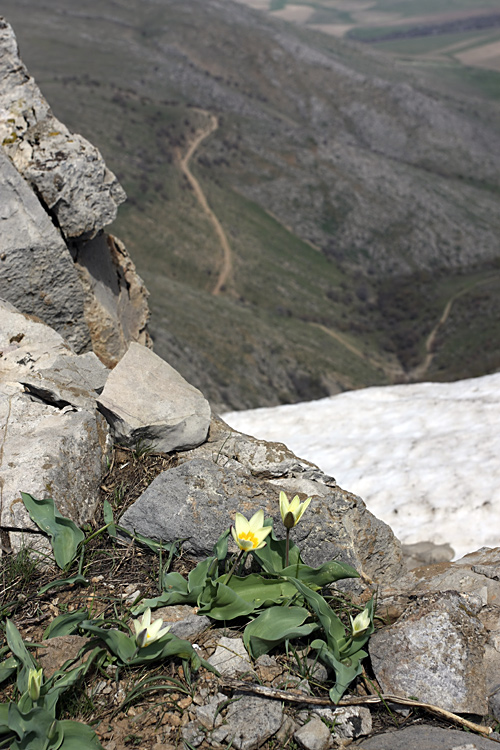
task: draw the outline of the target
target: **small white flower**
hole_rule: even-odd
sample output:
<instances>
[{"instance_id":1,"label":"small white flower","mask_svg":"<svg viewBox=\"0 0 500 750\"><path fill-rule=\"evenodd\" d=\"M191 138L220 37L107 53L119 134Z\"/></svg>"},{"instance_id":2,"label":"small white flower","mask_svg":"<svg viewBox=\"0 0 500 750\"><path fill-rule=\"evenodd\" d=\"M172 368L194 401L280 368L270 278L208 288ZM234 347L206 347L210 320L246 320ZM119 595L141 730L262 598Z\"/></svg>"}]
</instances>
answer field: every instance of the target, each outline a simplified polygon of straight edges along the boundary
<instances>
[{"instance_id":1,"label":"small white flower","mask_svg":"<svg viewBox=\"0 0 500 750\"><path fill-rule=\"evenodd\" d=\"M156 619L152 624L151 621L151 609L147 608L144 612L141 618L133 621L137 644L141 648L159 639L169 631L170 627L169 625L163 625L163 622L161 618Z\"/></svg>"},{"instance_id":2,"label":"small white flower","mask_svg":"<svg viewBox=\"0 0 500 750\"><path fill-rule=\"evenodd\" d=\"M369 610L365 609L354 618L350 617L351 621L352 635L353 638L357 636L361 635L370 627L371 621Z\"/></svg>"}]
</instances>

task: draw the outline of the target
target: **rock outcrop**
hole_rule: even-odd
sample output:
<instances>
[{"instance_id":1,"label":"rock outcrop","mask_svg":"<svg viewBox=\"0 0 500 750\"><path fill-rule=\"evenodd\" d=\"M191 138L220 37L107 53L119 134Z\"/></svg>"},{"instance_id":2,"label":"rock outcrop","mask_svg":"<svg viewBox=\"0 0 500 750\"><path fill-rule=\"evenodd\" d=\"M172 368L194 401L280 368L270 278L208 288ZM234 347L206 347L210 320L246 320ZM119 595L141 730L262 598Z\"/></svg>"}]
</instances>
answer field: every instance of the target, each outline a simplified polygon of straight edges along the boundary
<instances>
[{"instance_id":1,"label":"rock outcrop","mask_svg":"<svg viewBox=\"0 0 500 750\"><path fill-rule=\"evenodd\" d=\"M72 133L54 117L47 102L20 59L13 29L0 17L0 241L0 297L8 300L23 312L37 315L64 336L77 353L93 350L107 366L114 366L125 352L130 341L151 345L147 330L148 311L146 290L121 242L104 234L102 229L114 220L118 206L126 197L116 178L106 166L98 150L81 136Z\"/></svg>"}]
</instances>

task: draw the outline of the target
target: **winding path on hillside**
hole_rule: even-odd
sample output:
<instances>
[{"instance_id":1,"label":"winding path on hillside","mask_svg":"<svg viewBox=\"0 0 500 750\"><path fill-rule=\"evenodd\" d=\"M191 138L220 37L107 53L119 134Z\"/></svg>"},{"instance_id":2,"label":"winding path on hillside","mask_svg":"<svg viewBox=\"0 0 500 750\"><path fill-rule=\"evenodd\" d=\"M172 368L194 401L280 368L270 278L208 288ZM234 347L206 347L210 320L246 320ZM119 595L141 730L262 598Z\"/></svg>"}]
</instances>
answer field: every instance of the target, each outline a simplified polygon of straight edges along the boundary
<instances>
[{"instance_id":1,"label":"winding path on hillside","mask_svg":"<svg viewBox=\"0 0 500 750\"><path fill-rule=\"evenodd\" d=\"M215 115L205 110L196 110L210 118L207 126L196 133L195 137L184 156L179 157L179 162L180 168L190 184L197 199L207 217L212 224L221 246L223 253L223 262L215 286L212 291L212 295L218 295L227 283L232 271L232 252L225 232L217 217L210 207L203 191L198 181L189 169L189 162L197 149L205 139L218 129L218 120Z\"/></svg>"},{"instance_id":2,"label":"winding path on hillside","mask_svg":"<svg viewBox=\"0 0 500 750\"><path fill-rule=\"evenodd\" d=\"M425 342L425 347L426 355L422 363L411 370L408 375L411 380L421 379L427 373L436 353L433 349L437 335L440 329L446 322L450 314L453 305L455 301L477 287L491 282L492 278L496 277L500 274L496 274L489 278L480 280L460 290L449 299L444 308L442 315L431 331Z\"/></svg>"}]
</instances>

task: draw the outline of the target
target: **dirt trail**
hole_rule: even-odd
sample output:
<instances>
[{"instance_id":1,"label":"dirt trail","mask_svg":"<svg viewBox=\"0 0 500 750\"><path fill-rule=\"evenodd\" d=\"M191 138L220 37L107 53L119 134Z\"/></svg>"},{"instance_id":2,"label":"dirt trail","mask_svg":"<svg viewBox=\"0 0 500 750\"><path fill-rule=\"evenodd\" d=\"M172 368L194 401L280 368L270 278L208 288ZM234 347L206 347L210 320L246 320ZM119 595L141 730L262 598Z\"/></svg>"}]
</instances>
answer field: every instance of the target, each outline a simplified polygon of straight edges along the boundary
<instances>
[{"instance_id":1,"label":"dirt trail","mask_svg":"<svg viewBox=\"0 0 500 750\"><path fill-rule=\"evenodd\" d=\"M213 133L218 127L218 120L216 116L204 110L198 110L209 117L209 125L197 133L184 156L179 158L179 163L181 170L189 182L199 203L213 226L223 251L223 262L214 288L211 294L218 295L227 283L232 271L232 252L226 235L217 217L210 207L198 181L190 170L189 165L190 160L201 143Z\"/></svg>"},{"instance_id":2,"label":"dirt trail","mask_svg":"<svg viewBox=\"0 0 500 750\"><path fill-rule=\"evenodd\" d=\"M447 320L450 314L453 304L457 299L466 294L476 287L486 284L491 282L491 278L480 280L456 293L449 299L444 308L442 315L428 336L425 345L426 355L422 363L411 370L408 375L411 380L421 379L427 372L434 358L435 354L433 351L435 340L439 330Z\"/></svg>"}]
</instances>

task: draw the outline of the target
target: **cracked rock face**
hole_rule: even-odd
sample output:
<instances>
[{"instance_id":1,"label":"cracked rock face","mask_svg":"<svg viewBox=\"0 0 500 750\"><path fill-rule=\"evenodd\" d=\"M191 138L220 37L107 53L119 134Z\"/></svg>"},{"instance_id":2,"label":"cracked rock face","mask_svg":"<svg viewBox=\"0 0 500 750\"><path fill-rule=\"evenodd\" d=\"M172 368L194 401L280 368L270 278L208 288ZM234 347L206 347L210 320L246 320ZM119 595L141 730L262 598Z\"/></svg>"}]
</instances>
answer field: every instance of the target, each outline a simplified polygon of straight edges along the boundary
<instances>
[{"instance_id":1,"label":"cracked rock face","mask_svg":"<svg viewBox=\"0 0 500 750\"><path fill-rule=\"evenodd\" d=\"M108 372L94 354L76 355L60 335L42 322L19 313L8 303L0 302L0 524L3 530L2 545L18 550L23 546L45 547L24 506L20 492L26 492L37 498L52 497L61 513L80 525L92 519L99 496L99 489L107 447L108 428L102 416L97 412L95 398Z\"/></svg>"},{"instance_id":2,"label":"cracked rock face","mask_svg":"<svg viewBox=\"0 0 500 750\"><path fill-rule=\"evenodd\" d=\"M402 617L395 624L377 632L370 638L369 649L375 674L384 693L410 697L439 706L455 713L472 713L482 715L487 712L484 660L485 630L475 613L469 609L467 599L455 591L448 591L441 594L429 594L410 604Z\"/></svg>"},{"instance_id":3,"label":"cracked rock face","mask_svg":"<svg viewBox=\"0 0 500 750\"><path fill-rule=\"evenodd\" d=\"M49 213L54 216L65 238L85 237L92 238L103 227L111 223L116 216L117 206L125 200L125 194L115 177L107 168L98 150L81 136L72 133L54 117L46 101L20 59L13 30L4 20L0 20L0 141L19 172L32 186Z\"/></svg>"}]
</instances>

